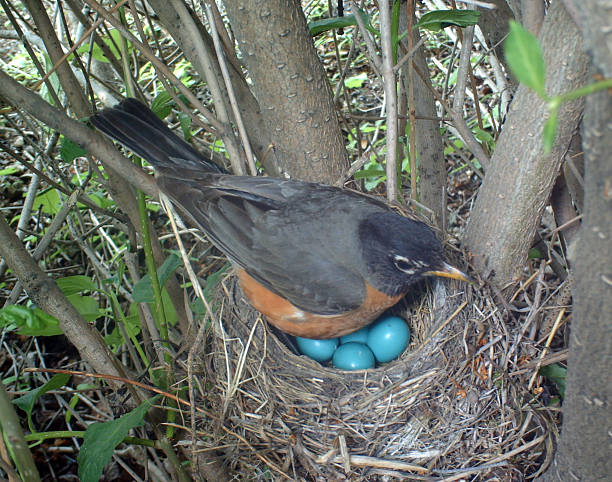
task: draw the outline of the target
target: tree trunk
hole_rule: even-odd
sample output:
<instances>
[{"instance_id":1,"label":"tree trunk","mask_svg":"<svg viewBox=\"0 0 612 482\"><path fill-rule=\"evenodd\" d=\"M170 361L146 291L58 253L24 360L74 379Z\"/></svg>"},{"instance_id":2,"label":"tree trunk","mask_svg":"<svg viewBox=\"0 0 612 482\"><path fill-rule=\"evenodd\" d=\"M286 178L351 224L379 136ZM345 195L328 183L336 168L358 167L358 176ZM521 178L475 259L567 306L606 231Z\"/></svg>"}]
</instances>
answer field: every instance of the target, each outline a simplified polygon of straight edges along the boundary
<instances>
[{"instance_id":1,"label":"tree trunk","mask_svg":"<svg viewBox=\"0 0 612 482\"><path fill-rule=\"evenodd\" d=\"M570 349L563 414L563 426L557 454L551 467L542 480L582 480L586 481L609 480L612 471L612 337L612 164L609 159L612 148L612 98L607 90L586 98L583 126L585 169L584 215L575 267L574 312L571 329ZM602 1L591 0L587 2L568 2L584 34L585 46L591 55L594 66L609 79L612 75L612 54L609 25L612 20L612 9Z\"/></svg>"},{"instance_id":2,"label":"tree trunk","mask_svg":"<svg viewBox=\"0 0 612 482\"><path fill-rule=\"evenodd\" d=\"M253 90L262 111L263 122L273 142L273 149L281 164L281 175L299 179L315 180L331 183L336 181L348 166L348 160L335 109L331 90L323 67L317 55L299 2L275 0L265 2L253 0L225 1L225 7L253 84Z\"/></svg>"},{"instance_id":3,"label":"tree trunk","mask_svg":"<svg viewBox=\"0 0 612 482\"><path fill-rule=\"evenodd\" d=\"M546 103L529 89L522 85L518 89L475 204L466 233L466 244L473 257L474 266L486 277L490 279L499 287L509 286L519 278L543 211L546 206L564 154L580 119L583 103L583 99L563 104L559 112L557 134L551 153L546 157L543 151L542 130L547 117ZM547 90L550 96L569 91L585 84L587 79L587 59L581 48L581 37L576 26L559 2L551 6L542 28L540 39L547 68Z\"/></svg>"},{"instance_id":4,"label":"tree trunk","mask_svg":"<svg viewBox=\"0 0 612 482\"><path fill-rule=\"evenodd\" d=\"M575 269L574 306L574 316L571 327L570 349L563 414L562 434L557 455L551 469L551 480L603 480L612 474L612 358L612 165L610 158L612 147L612 100L608 92L602 92L587 98L584 121L585 173L585 209Z\"/></svg>"}]
</instances>

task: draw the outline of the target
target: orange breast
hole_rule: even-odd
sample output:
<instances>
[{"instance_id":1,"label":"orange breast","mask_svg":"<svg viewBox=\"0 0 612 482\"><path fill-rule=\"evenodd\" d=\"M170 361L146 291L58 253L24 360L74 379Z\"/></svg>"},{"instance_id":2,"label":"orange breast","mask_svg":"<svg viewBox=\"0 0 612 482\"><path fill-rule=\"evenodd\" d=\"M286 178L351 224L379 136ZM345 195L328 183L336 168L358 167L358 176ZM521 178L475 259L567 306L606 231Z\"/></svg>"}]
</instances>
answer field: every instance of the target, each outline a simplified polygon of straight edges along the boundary
<instances>
[{"instance_id":1,"label":"orange breast","mask_svg":"<svg viewBox=\"0 0 612 482\"><path fill-rule=\"evenodd\" d=\"M281 330L289 334L302 337L320 339L339 337L357 330L373 321L383 311L398 302L403 295L391 297L375 289L369 285L366 285L366 297L361 307L339 315L319 315L306 312L298 308L285 299L269 290L254 279L242 269L238 269L238 276L242 289L254 308L261 312L269 322Z\"/></svg>"}]
</instances>

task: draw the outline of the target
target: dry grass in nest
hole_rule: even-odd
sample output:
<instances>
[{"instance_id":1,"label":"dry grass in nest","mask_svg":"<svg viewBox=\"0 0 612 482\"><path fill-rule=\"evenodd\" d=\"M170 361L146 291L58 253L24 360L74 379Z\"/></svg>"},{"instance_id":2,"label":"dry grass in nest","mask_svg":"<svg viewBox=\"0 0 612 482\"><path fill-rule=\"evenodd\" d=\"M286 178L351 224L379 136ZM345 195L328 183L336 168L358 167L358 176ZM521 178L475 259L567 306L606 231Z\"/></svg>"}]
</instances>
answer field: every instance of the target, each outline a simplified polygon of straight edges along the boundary
<instances>
[{"instance_id":1,"label":"dry grass in nest","mask_svg":"<svg viewBox=\"0 0 612 482\"><path fill-rule=\"evenodd\" d=\"M394 309L410 323L412 338L410 348L397 360L375 369L348 372L321 365L306 357L293 355L245 300L232 277L224 283L204 360L199 386L206 386L199 403L215 416L197 420L198 432L210 435L197 441L199 451L218 453L235 473L252 477L330 480L388 476L421 480L489 480L495 477L505 480L534 476L547 467L552 454L553 415L535 401L523 378L509 377L509 362L522 354L489 292L459 283L437 282Z\"/></svg>"}]
</instances>

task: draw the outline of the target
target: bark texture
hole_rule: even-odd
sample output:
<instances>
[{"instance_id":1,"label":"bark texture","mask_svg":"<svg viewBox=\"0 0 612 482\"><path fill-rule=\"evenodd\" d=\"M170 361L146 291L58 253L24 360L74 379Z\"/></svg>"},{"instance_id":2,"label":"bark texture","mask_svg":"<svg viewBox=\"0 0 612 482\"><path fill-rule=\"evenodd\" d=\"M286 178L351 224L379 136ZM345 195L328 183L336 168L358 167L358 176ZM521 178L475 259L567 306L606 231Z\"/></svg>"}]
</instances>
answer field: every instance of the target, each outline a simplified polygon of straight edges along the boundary
<instances>
[{"instance_id":1,"label":"bark texture","mask_svg":"<svg viewBox=\"0 0 612 482\"><path fill-rule=\"evenodd\" d=\"M575 264L574 315L572 320L566 391L563 407L563 426L557 454L553 464L542 480L581 480L586 481L609 480L612 470L612 329L612 164L609 159L612 148L612 97L608 91L602 91L586 98L583 128L585 171L584 215ZM609 28L612 18L612 4L599 0L580 2L569 1L583 30L586 48L596 69L607 78L612 77L612 33Z\"/></svg>"},{"instance_id":2,"label":"bark texture","mask_svg":"<svg viewBox=\"0 0 612 482\"><path fill-rule=\"evenodd\" d=\"M438 117L430 79L427 75L425 82L413 69L412 79L409 74L409 62L406 62L401 71L401 79L405 92L409 92L408 84L412 81L414 94L414 109L416 117L420 117L412 127L415 131L415 139L418 162L419 186L419 202L432 210L434 219L431 221L440 226L444 217L444 210L446 205L444 197L444 188L446 184L446 173L444 157L444 146L440 130L440 122L429 119ZM420 72L428 72L425 56L423 48L419 48L413 57L413 61ZM404 11L400 18L400 31L408 31L408 13ZM413 28L413 45L417 44L420 39L417 28ZM402 45L408 53L408 41L404 38ZM413 18L413 24L417 22ZM399 135L405 135L401 131Z\"/></svg>"},{"instance_id":3,"label":"bark texture","mask_svg":"<svg viewBox=\"0 0 612 482\"><path fill-rule=\"evenodd\" d=\"M496 8L480 8L481 16L478 24L485 37L489 47L495 50L496 55L501 59L502 57L502 43L509 30L509 20L514 20L515 16L505 0L494 0L487 2L494 4Z\"/></svg>"},{"instance_id":4,"label":"bark texture","mask_svg":"<svg viewBox=\"0 0 612 482\"><path fill-rule=\"evenodd\" d=\"M549 474L551 480L580 480L589 481L604 480L612 474L612 380L612 164L609 159L612 148L612 99L606 91L587 98L584 121L585 175L585 209L575 267L574 314L571 328L570 349L563 414L562 434L557 455Z\"/></svg>"},{"instance_id":5,"label":"bark texture","mask_svg":"<svg viewBox=\"0 0 612 482\"><path fill-rule=\"evenodd\" d=\"M518 280L544 209L547 203L562 160L582 113L583 99L565 103L559 111L557 134L551 154L545 156L543 151L542 130L547 117L545 102L529 89L521 84L514 98L505 124L473 209L466 234L466 244L473 258L473 263L483 276L502 288ZM546 17L539 38L547 68L547 91L550 96L569 91L585 84L587 80L587 58L582 49L581 35L561 4L554 3Z\"/></svg>"},{"instance_id":6,"label":"bark texture","mask_svg":"<svg viewBox=\"0 0 612 482\"><path fill-rule=\"evenodd\" d=\"M321 181L331 183L339 178L349 164L326 74L314 48L300 3L295 0L234 0L225 2L226 11L253 84L253 91L261 108L264 125L273 142L273 149L281 165L281 175L299 179Z\"/></svg>"}]
</instances>

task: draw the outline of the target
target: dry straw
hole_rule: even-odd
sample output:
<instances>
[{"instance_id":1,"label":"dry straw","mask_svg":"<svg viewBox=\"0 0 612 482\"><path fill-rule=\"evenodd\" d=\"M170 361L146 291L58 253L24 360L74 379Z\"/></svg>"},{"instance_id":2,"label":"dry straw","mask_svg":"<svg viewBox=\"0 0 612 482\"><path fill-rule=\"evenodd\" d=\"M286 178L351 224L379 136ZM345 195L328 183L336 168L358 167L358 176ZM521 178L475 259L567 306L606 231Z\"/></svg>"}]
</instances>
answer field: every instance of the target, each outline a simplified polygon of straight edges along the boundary
<instances>
[{"instance_id":1,"label":"dry straw","mask_svg":"<svg viewBox=\"0 0 612 482\"><path fill-rule=\"evenodd\" d=\"M417 480L485 480L535 476L549 466L555 423L551 412L540 404L526 386L533 371L525 371L523 378L510 373L524 354L525 344L516 342L516 327L508 326L488 290L446 281L425 286L393 310L408 320L413 335L410 347L399 359L375 369L353 372L341 371L292 353L245 300L232 276L222 283L207 344L198 348L201 362L199 403L216 417L196 420L199 436L196 451L218 454L234 472L250 478L328 480L392 477Z\"/></svg>"}]
</instances>

